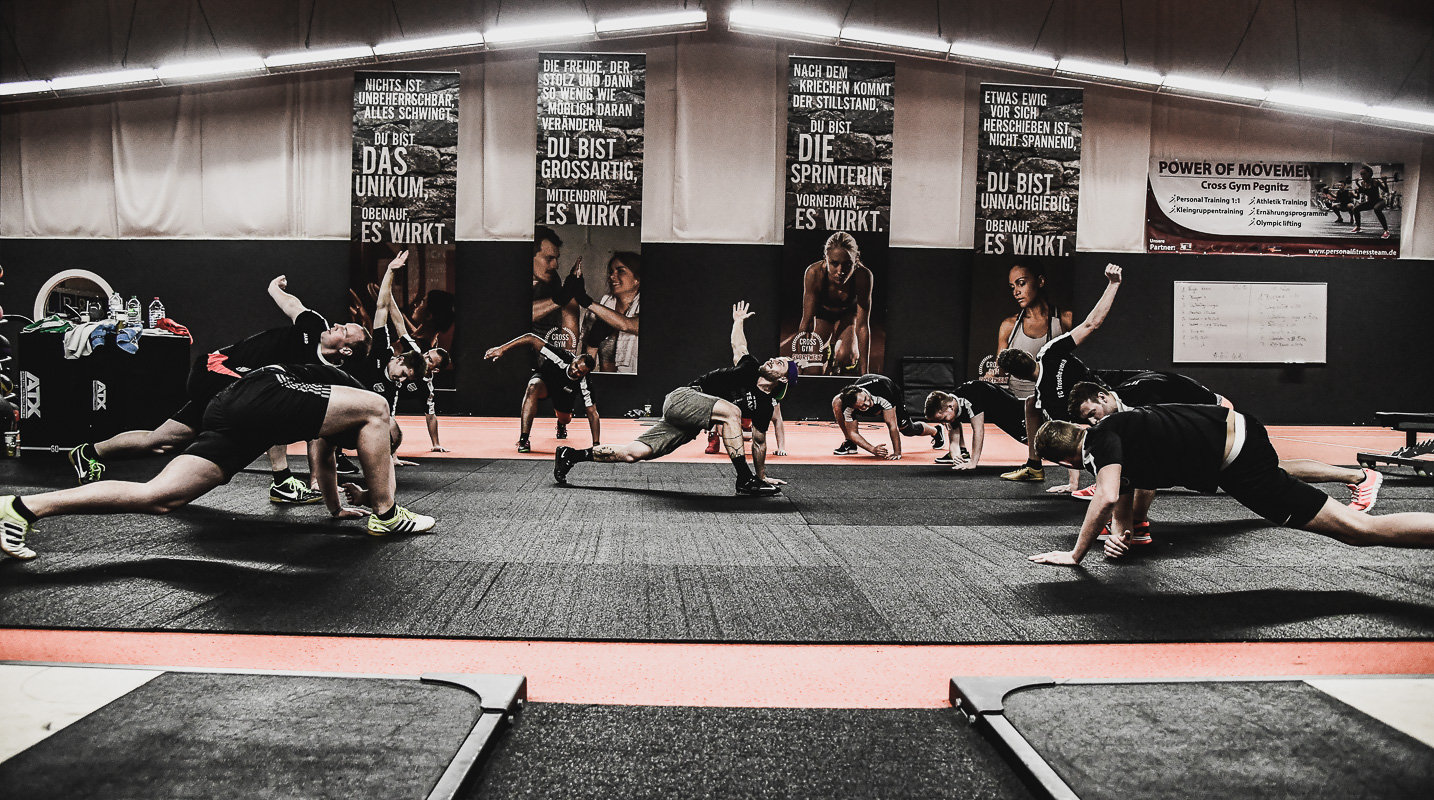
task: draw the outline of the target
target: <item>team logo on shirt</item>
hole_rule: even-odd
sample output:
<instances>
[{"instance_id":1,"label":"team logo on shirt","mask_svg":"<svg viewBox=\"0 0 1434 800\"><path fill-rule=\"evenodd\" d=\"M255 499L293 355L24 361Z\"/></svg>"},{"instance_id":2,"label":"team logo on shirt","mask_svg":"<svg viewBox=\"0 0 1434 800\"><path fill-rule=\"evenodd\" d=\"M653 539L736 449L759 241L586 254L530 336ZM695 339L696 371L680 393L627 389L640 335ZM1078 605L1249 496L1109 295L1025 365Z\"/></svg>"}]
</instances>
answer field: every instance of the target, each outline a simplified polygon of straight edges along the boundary
<instances>
[{"instance_id":1,"label":"team logo on shirt","mask_svg":"<svg viewBox=\"0 0 1434 800\"><path fill-rule=\"evenodd\" d=\"M381 382L376 382L371 387L372 391L379 394L383 394L385 389L385 384Z\"/></svg>"}]
</instances>

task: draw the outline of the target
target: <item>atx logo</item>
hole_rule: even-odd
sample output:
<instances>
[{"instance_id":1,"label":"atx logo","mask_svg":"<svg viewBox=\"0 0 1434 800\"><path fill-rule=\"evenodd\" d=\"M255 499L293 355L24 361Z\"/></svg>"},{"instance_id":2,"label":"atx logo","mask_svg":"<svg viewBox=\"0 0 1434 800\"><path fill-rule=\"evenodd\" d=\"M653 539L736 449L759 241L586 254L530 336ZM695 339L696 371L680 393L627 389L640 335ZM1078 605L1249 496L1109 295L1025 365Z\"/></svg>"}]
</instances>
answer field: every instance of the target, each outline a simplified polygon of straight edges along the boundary
<instances>
[{"instance_id":1,"label":"atx logo","mask_svg":"<svg viewBox=\"0 0 1434 800\"><path fill-rule=\"evenodd\" d=\"M37 377L25 371L21 371L21 388L20 407L22 419L41 416L40 407L40 383Z\"/></svg>"},{"instance_id":2,"label":"atx logo","mask_svg":"<svg viewBox=\"0 0 1434 800\"><path fill-rule=\"evenodd\" d=\"M92 411L107 410L107 387L103 382L96 380L92 380Z\"/></svg>"}]
</instances>

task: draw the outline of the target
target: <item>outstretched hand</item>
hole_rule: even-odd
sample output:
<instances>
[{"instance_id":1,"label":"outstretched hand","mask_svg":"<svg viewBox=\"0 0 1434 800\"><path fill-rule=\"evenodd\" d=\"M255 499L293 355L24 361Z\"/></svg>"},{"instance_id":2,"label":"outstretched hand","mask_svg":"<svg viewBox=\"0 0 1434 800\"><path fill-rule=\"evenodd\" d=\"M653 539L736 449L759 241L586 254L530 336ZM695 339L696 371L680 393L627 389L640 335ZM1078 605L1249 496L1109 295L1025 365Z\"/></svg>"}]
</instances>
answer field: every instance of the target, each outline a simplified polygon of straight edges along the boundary
<instances>
[{"instance_id":1,"label":"outstretched hand","mask_svg":"<svg viewBox=\"0 0 1434 800\"><path fill-rule=\"evenodd\" d=\"M1122 280L1122 268L1110 262L1105 269L1105 276L1111 284L1119 284Z\"/></svg>"},{"instance_id":2,"label":"outstretched hand","mask_svg":"<svg viewBox=\"0 0 1434 800\"><path fill-rule=\"evenodd\" d=\"M355 506L365 506L369 505L369 491L355 483L349 482L341 485L341 489L348 503Z\"/></svg>"},{"instance_id":3,"label":"outstretched hand","mask_svg":"<svg viewBox=\"0 0 1434 800\"><path fill-rule=\"evenodd\" d=\"M1114 559L1126 555L1129 551L1129 531L1118 534L1112 534L1104 541L1104 552L1107 558Z\"/></svg>"},{"instance_id":4,"label":"outstretched hand","mask_svg":"<svg viewBox=\"0 0 1434 800\"><path fill-rule=\"evenodd\" d=\"M754 315L754 312L750 311L750 305L745 301L738 301L733 307L732 316L734 321L742 321Z\"/></svg>"},{"instance_id":5,"label":"outstretched hand","mask_svg":"<svg viewBox=\"0 0 1434 800\"><path fill-rule=\"evenodd\" d=\"M1066 566L1077 566L1079 562L1075 558L1073 552L1063 551L1054 551L1046 553L1030 556L1028 560L1037 563Z\"/></svg>"},{"instance_id":6,"label":"outstretched hand","mask_svg":"<svg viewBox=\"0 0 1434 800\"><path fill-rule=\"evenodd\" d=\"M369 516L369 512L356 508L344 507L332 517L336 519L359 519Z\"/></svg>"},{"instance_id":7,"label":"outstretched hand","mask_svg":"<svg viewBox=\"0 0 1434 800\"><path fill-rule=\"evenodd\" d=\"M393 271L401 268L406 264L409 252L406 248L398 254L388 265L388 270Z\"/></svg>"},{"instance_id":8,"label":"outstretched hand","mask_svg":"<svg viewBox=\"0 0 1434 800\"><path fill-rule=\"evenodd\" d=\"M495 361L503 355L502 348L500 347L493 347L486 350L484 354L484 359Z\"/></svg>"}]
</instances>

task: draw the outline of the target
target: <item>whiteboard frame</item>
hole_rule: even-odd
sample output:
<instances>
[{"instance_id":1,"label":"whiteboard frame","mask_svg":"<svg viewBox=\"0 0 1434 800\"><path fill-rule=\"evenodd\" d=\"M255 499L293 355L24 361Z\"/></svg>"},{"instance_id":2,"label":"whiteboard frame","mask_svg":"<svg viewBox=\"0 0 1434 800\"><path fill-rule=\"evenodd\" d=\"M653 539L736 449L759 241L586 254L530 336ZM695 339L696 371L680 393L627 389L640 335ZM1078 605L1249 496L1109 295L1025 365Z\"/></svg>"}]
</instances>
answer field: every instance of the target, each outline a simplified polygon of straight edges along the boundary
<instances>
[{"instance_id":1,"label":"whiteboard frame","mask_svg":"<svg viewBox=\"0 0 1434 800\"><path fill-rule=\"evenodd\" d=\"M1241 364L1264 365L1327 365L1329 356L1328 331L1329 327L1328 282L1314 281L1243 281L1221 280L1177 280L1172 282L1172 342L1171 359L1173 364L1217 364L1222 365ZM1205 359L1181 360L1175 358L1175 344L1180 333L1179 299L1180 295L1179 287L1183 284L1213 284L1257 286L1262 285L1291 286L1325 286L1325 305L1323 319L1325 330L1325 360L1262 360L1252 359L1236 361L1209 360Z\"/></svg>"}]
</instances>

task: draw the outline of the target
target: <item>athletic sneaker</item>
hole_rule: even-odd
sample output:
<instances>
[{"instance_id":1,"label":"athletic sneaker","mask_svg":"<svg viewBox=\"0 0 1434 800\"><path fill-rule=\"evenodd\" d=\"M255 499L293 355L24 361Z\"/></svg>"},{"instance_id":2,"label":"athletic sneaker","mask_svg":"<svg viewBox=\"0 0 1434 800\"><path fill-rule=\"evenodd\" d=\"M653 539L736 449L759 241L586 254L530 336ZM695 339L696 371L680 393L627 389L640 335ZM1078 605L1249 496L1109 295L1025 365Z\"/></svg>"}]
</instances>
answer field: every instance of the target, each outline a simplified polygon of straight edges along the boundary
<instances>
[{"instance_id":1,"label":"athletic sneaker","mask_svg":"<svg viewBox=\"0 0 1434 800\"><path fill-rule=\"evenodd\" d=\"M1127 541L1130 544L1148 544L1152 543L1149 522L1147 521L1135 525L1135 527ZM1103 541L1110 538L1110 523L1107 523L1103 528L1097 539Z\"/></svg>"},{"instance_id":2,"label":"athletic sneaker","mask_svg":"<svg viewBox=\"0 0 1434 800\"><path fill-rule=\"evenodd\" d=\"M832 452L836 455L852 455L856 454L860 451L853 441L849 440L845 440L842 445L841 445Z\"/></svg>"},{"instance_id":3,"label":"athletic sneaker","mask_svg":"<svg viewBox=\"0 0 1434 800\"><path fill-rule=\"evenodd\" d=\"M1381 233L1381 239L1388 239L1391 235L1390 231L1386 229Z\"/></svg>"},{"instance_id":4,"label":"athletic sneaker","mask_svg":"<svg viewBox=\"0 0 1434 800\"><path fill-rule=\"evenodd\" d=\"M336 470L339 475L349 475L356 474L360 472L359 468L346 456L339 452L336 457Z\"/></svg>"},{"instance_id":5,"label":"athletic sneaker","mask_svg":"<svg viewBox=\"0 0 1434 800\"><path fill-rule=\"evenodd\" d=\"M564 446L558 446L555 453L553 474L556 484L566 485L566 478L569 471L579 461L573 456L576 452L575 448Z\"/></svg>"},{"instance_id":6,"label":"athletic sneaker","mask_svg":"<svg viewBox=\"0 0 1434 800\"><path fill-rule=\"evenodd\" d=\"M1376 503L1383 480L1383 474L1373 469L1363 468L1364 478L1357 484L1347 485L1353 494L1349 507L1357 511L1368 511Z\"/></svg>"},{"instance_id":7,"label":"athletic sneaker","mask_svg":"<svg viewBox=\"0 0 1434 800\"><path fill-rule=\"evenodd\" d=\"M0 497L0 549L7 555L20 560L28 560L36 557L37 553L25 545L26 534L31 530L31 526L14 508L15 495Z\"/></svg>"},{"instance_id":8,"label":"athletic sneaker","mask_svg":"<svg viewBox=\"0 0 1434 800\"><path fill-rule=\"evenodd\" d=\"M68 459L76 473L79 484L83 485L101 480L106 467L99 460L83 455L86 445L82 444L70 450L68 454Z\"/></svg>"},{"instance_id":9,"label":"athletic sneaker","mask_svg":"<svg viewBox=\"0 0 1434 800\"><path fill-rule=\"evenodd\" d=\"M521 437L517 443L517 451L520 453L531 453L531 447L530 440L526 437Z\"/></svg>"},{"instance_id":10,"label":"athletic sneaker","mask_svg":"<svg viewBox=\"0 0 1434 800\"><path fill-rule=\"evenodd\" d=\"M1070 496L1075 499L1084 500L1088 501L1092 499L1095 493L1096 488L1094 484L1083 489L1076 490L1070 493Z\"/></svg>"},{"instance_id":11,"label":"athletic sneaker","mask_svg":"<svg viewBox=\"0 0 1434 800\"><path fill-rule=\"evenodd\" d=\"M781 494L780 487L768 483L760 479L754 477L744 481L739 481L736 486L736 490L737 494L743 494L753 496L773 496Z\"/></svg>"},{"instance_id":12,"label":"athletic sneaker","mask_svg":"<svg viewBox=\"0 0 1434 800\"><path fill-rule=\"evenodd\" d=\"M1044 481L1044 474L1043 467L1034 467L1024 466L1016 470L1010 472L1004 473L1000 476L1002 479L1014 481L1026 481L1037 482Z\"/></svg>"},{"instance_id":13,"label":"athletic sneaker","mask_svg":"<svg viewBox=\"0 0 1434 800\"><path fill-rule=\"evenodd\" d=\"M933 449L941 449L945 447L946 440L945 427L941 425L937 425L935 426L937 433L932 436Z\"/></svg>"},{"instance_id":14,"label":"athletic sneaker","mask_svg":"<svg viewBox=\"0 0 1434 800\"><path fill-rule=\"evenodd\" d=\"M952 465L958 462L957 461L953 453L948 452L935 459L935 463L939 465Z\"/></svg>"},{"instance_id":15,"label":"athletic sneaker","mask_svg":"<svg viewBox=\"0 0 1434 800\"><path fill-rule=\"evenodd\" d=\"M306 483L295 477L291 477L280 483L271 483L269 490L269 498L272 503L281 504L295 504L300 505L324 502L322 493L311 489Z\"/></svg>"},{"instance_id":16,"label":"athletic sneaker","mask_svg":"<svg viewBox=\"0 0 1434 800\"><path fill-rule=\"evenodd\" d=\"M370 515L367 526L367 532L372 535L386 535L398 533L410 534L427 532L433 528L437 521L433 517L414 513L400 506L395 506L393 515L387 520L380 520L376 514Z\"/></svg>"},{"instance_id":17,"label":"athletic sneaker","mask_svg":"<svg viewBox=\"0 0 1434 800\"><path fill-rule=\"evenodd\" d=\"M704 452L707 454L716 454L721 452L722 443L720 437L715 430L708 435L708 442Z\"/></svg>"},{"instance_id":18,"label":"athletic sneaker","mask_svg":"<svg viewBox=\"0 0 1434 800\"><path fill-rule=\"evenodd\" d=\"M560 422L558 422L556 426L556 439L560 440L564 440L568 438L567 424Z\"/></svg>"}]
</instances>

